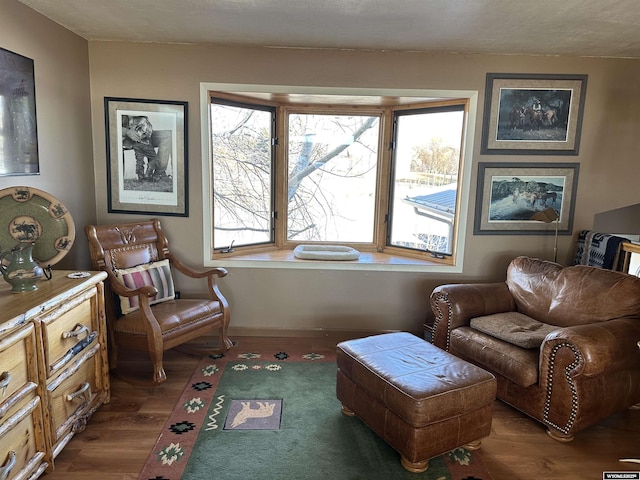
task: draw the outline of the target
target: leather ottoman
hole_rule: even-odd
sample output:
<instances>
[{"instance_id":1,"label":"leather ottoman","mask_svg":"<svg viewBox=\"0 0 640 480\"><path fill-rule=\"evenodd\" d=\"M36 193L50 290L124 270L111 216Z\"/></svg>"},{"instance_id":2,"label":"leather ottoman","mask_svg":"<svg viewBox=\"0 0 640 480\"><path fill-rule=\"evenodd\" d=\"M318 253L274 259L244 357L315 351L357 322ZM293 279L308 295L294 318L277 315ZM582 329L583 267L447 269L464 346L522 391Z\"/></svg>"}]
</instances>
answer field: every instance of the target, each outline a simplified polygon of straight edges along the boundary
<instances>
[{"instance_id":1,"label":"leather ottoman","mask_svg":"<svg viewBox=\"0 0 640 480\"><path fill-rule=\"evenodd\" d=\"M341 401L343 414L357 416L401 455L401 464L407 470L418 473L427 469L429 459L461 446L470 449L480 448L480 440L490 434L492 417L492 406L496 393L496 379L491 373L456 357L412 334L399 332L346 341L337 344L337 398Z\"/></svg>"}]
</instances>

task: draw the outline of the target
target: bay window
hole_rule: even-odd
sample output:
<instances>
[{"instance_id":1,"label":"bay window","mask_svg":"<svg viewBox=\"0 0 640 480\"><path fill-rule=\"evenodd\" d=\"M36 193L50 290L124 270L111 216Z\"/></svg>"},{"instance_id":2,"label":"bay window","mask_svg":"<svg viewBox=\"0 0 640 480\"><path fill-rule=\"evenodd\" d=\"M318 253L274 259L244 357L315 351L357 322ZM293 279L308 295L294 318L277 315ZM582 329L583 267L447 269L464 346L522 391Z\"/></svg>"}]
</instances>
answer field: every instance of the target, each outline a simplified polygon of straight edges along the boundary
<instances>
[{"instance_id":1,"label":"bay window","mask_svg":"<svg viewBox=\"0 0 640 480\"><path fill-rule=\"evenodd\" d=\"M456 249L460 247L461 212L466 213L466 206L462 204L464 171L468 135L469 97L432 98L343 95L274 94L267 92L229 92L207 90L208 112L208 172L210 176L205 223L209 259L227 258L291 250L300 244L326 244L351 246L363 252L427 259L450 265L455 265Z\"/></svg>"}]
</instances>

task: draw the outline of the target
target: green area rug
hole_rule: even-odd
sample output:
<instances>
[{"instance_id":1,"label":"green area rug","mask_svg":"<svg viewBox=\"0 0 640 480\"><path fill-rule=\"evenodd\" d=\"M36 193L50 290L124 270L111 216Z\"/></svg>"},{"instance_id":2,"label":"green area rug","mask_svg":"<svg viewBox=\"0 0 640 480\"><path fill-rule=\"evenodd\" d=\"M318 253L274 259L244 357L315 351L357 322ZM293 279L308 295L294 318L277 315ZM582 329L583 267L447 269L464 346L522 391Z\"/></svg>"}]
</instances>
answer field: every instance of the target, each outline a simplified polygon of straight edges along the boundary
<instances>
[{"instance_id":1,"label":"green area rug","mask_svg":"<svg viewBox=\"0 0 640 480\"><path fill-rule=\"evenodd\" d=\"M336 372L335 351L301 352L243 352L241 347L236 347L224 356L202 359L167 422L140 475L138 480L357 480L388 480L392 479L435 480L486 480L491 478L481 461L479 452L471 452L461 448L430 460L428 471L418 474L407 472L400 464L399 455L357 418L343 415L335 393Z\"/></svg>"}]
</instances>

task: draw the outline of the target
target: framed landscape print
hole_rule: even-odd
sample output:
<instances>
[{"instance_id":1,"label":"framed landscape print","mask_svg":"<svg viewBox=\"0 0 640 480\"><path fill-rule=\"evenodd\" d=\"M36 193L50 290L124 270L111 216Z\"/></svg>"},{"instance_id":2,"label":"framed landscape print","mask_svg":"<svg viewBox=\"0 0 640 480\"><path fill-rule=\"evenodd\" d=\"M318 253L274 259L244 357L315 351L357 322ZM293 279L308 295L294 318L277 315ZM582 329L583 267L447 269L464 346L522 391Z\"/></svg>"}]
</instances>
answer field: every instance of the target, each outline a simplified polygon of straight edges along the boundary
<instances>
[{"instance_id":1,"label":"framed landscape print","mask_svg":"<svg viewBox=\"0 0 640 480\"><path fill-rule=\"evenodd\" d=\"M187 135L187 102L104 97L105 111L107 154L108 212L136 213L158 215L188 216Z\"/></svg>"},{"instance_id":2,"label":"framed landscape print","mask_svg":"<svg viewBox=\"0 0 640 480\"><path fill-rule=\"evenodd\" d=\"M579 167L579 163L479 163L474 234L555 234L555 224L545 223L532 219L533 215L548 208L554 209L558 216L558 234L572 235L573 222Z\"/></svg>"},{"instance_id":3,"label":"framed landscape print","mask_svg":"<svg viewBox=\"0 0 640 480\"><path fill-rule=\"evenodd\" d=\"M481 154L519 154L574 155L578 154L587 81L587 75L508 74L488 73L486 83L483 128L481 150Z\"/></svg>"},{"instance_id":4,"label":"framed landscape print","mask_svg":"<svg viewBox=\"0 0 640 480\"><path fill-rule=\"evenodd\" d=\"M7 50L0 48L0 176L40 174L37 135L34 65L33 60Z\"/></svg>"}]
</instances>

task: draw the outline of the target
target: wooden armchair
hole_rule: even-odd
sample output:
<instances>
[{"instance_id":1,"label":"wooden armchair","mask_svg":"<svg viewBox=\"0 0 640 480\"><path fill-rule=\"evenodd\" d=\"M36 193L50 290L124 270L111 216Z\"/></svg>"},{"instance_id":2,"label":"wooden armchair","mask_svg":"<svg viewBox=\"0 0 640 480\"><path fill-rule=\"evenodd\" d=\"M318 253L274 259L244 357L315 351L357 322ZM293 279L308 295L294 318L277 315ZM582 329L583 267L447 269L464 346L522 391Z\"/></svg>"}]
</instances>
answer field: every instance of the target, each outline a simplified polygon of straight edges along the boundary
<instances>
[{"instance_id":1,"label":"wooden armchair","mask_svg":"<svg viewBox=\"0 0 640 480\"><path fill-rule=\"evenodd\" d=\"M222 268L215 268L202 272L196 271L180 262L169 250L168 242L157 219L147 221L115 225L86 226L85 230L89 243L93 269L106 271L108 275L105 301L109 339L111 369L116 369L118 347L125 347L149 353L153 364L153 385L166 381L166 374L163 365L163 352L217 329L219 334L221 349L227 351L232 345L227 333L230 316L228 303L216 284L216 277L224 277L228 272ZM169 265L190 278L207 278L210 299L173 299L173 283Z\"/></svg>"}]
</instances>

